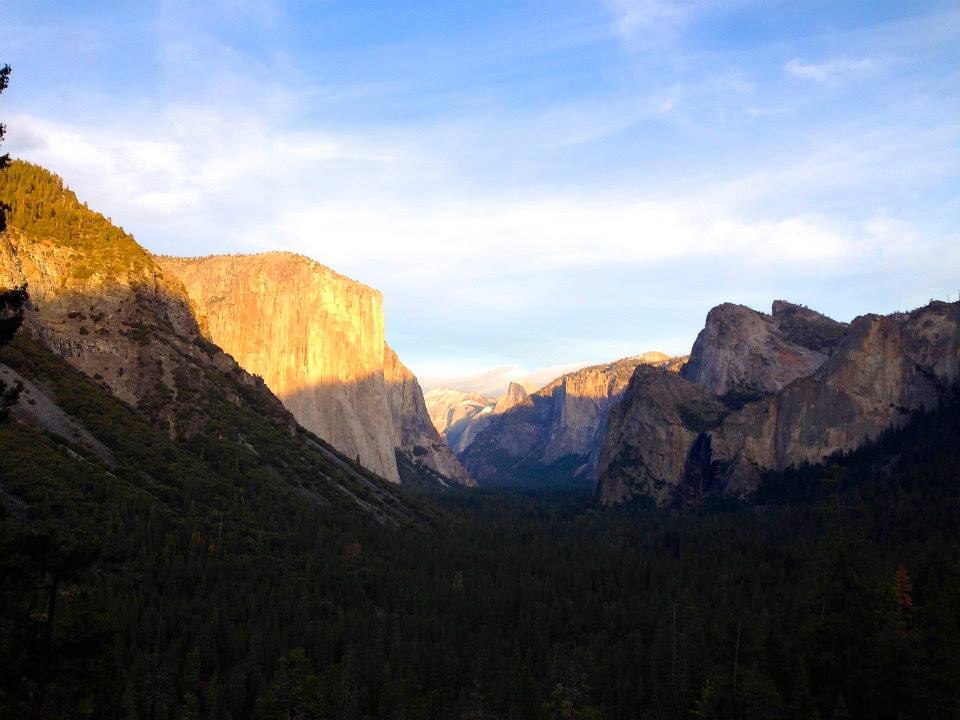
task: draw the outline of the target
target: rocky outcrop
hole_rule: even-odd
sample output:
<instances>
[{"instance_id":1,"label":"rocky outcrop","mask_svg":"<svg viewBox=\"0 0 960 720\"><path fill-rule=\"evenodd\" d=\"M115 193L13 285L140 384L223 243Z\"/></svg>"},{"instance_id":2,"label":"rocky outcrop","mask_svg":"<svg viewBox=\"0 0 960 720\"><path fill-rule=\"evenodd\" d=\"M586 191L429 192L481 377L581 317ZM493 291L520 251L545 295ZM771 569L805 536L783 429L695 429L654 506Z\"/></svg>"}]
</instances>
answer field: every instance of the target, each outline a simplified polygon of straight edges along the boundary
<instances>
[{"instance_id":1,"label":"rocky outcrop","mask_svg":"<svg viewBox=\"0 0 960 720\"><path fill-rule=\"evenodd\" d=\"M467 475L459 461L437 431L429 417L420 385L411 371L402 364L394 351L386 346L384 366L384 377L394 434L392 441L396 452L402 455L408 467L421 468L427 476L435 478L443 484L450 482L463 485L475 485L474 481Z\"/></svg>"},{"instance_id":2,"label":"rocky outcrop","mask_svg":"<svg viewBox=\"0 0 960 720\"><path fill-rule=\"evenodd\" d=\"M937 302L909 313L886 316L870 315L855 318L837 351L814 374L789 385L774 396L748 405L728 418L712 433L713 459L718 476L728 492L743 494L754 490L763 470L781 470L804 463L818 463L836 451L850 451L887 429L903 426L915 411L934 409L960 382L960 304Z\"/></svg>"},{"instance_id":3,"label":"rocky outcrop","mask_svg":"<svg viewBox=\"0 0 960 720\"><path fill-rule=\"evenodd\" d=\"M617 504L640 496L649 497L661 505L673 500L677 487L687 474L689 457L698 437L708 429L717 425L726 412L726 408L715 395L704 388L664 368L638 366L623 398L610 412L608 426L598 458L596 474L599 479L597 490L600 501L605 504ZM701 484L710 481L701 475L690 480Z\"/></svg>"},{"instance_id":4,"label":"rocky outcrop","mask_svg":"<svg viewBox=\"0 0 960 720\"><path fill-rule=\"evenodd\" d=\"M655 353L582 369L562 376L526 398L520 386L515 387L511 399L516 404L501 414L491 413L473 441L459 456L468 472L482 484L589 484L598 446L604 435L607 413L622 395L636 367L644 363L663 364L665 356Z\"/></svg>"},{"instance_id":5,"label":"rocky outcrop","mask_svg":"<svg viewBox=\"0 0 960 720\"><path fill-rule=\"evenodd\" d=\"M171 437L193 434L199 422L184 422L184 416L203 414L199 410L182 405L180 394L182 367L190 365L226 373L246 387L263 383L243 372L229 356L204 341L181 284L174 278L168 278L154 262L152 256L129 239L123 265L102 257L103 248L92 242L89 246L70 245L10 227L0 238L0 287L28 284L31 302L23 323L26 331L87 375L102 383L115 395L165 425ZM204 373L199 371L190 378L193 383L203 383Z\"/></svg>"},{"instance_id":6,"label":"rocky outcrop","mask_svg":"<svg viewBox=\"0 0 960 720\"><path fill-rule=\"evenodd\" d=\"M506 393L496 400L493 412L496 414L501 414L506 412L521 404L530 404L529 395L524 387L518 383L511 381L508 386Z\"/></svg>"},{"instance_id":7,"label":"rocky outcrop","mask_svg":"<svg viewBox=\"0 0 960 720\"><path fill-rule=\"evenodd\" d=\"M417 455L440 474L445 467L452 482L468 482L464 471L439 436L426 437L431 426L417 382L385 344L382 295L378 292L305 257L288 253L268 253L248 256L216 256L201 258L159 258L165 271L183 282L208 338L232 354L243 367L261 377L301 424L379 475L396 482L400 480L396 451Z\"/></svg>"},{"instance_id":8,"label":"rocky outcrop","mask_svg":"<svg viewBox=\"0 0 960 720\"><path fill-rule=\"evenodd\" d=\"M497 401L486 397L478 393L446 388L437 388L425 394L425 401L433 424L451 449L458 454L464 451L474 439L494 411Z\"/></svg>"},{"instance_id":9,"label":"rocky outcrop","mask_svg":"<svg viewBox=\"0 0 960 720\"><path fill-rule=\"evenodd\" d=\"M834 452L852 450L885 430L903 425L915 411L935 408L960 383L960 305L937 302L907 314L861 316L847 327L806 309L778 301L772 318L731 305L714 309L692 355L693 368L678 378L638 371L621 405L611 415L598 466L596 491L601 501L610 504L645 495L661 504L698 502L712 490L745 496L755 490L764 471L779 471L804 463L819 463ZM744 402L740 389L765 391ZM745 329L737 327L736 318L741 318ZM691 404L703 411L691 414Z\"/></svg>"},{"instance_id":10,"label":"rocky outcrop","mask_svg":"<svg viewBox=\"0 0 960 720\"><path fill-rule=\"evenodd\" d=\"M486 409L492 411L497 401L479 393L447 388L436 388L425 393L424 398L428 413L432 422L439 433L443 434L451 427L463 420L472 417Z\"/></svg>"},{"instance_id":11,"label":"rocky outcrop","mask_svg":"<svg viewBox=\"0 0 960 720\"><path fill-rule=\"evenodd\" d=\"M773 303L773 315L767 315L741 305L725 304L715 307L709 312L704 329L699 333L682 373L684 377L699 384L718 395L748 391L763 392L776 392L794 380L811 374L827 359L846 331L846 326L809 309L783 301Z\"/></svg>"}]
</instances>

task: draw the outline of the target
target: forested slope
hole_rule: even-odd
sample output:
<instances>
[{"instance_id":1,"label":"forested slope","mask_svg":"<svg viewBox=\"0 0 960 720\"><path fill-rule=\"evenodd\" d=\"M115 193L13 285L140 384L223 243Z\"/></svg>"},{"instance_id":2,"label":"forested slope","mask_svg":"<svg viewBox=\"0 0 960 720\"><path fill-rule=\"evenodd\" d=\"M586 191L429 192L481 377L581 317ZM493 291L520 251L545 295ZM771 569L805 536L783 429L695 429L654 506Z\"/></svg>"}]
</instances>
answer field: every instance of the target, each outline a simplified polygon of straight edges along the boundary
<instances>
[{"instance_id":1,"label":"forested slope","mask_svg":"<svg viewBox=\"0 0 960 720\"><path fill-rule=\"evenodd\" d=\"M292 488L242 455L175 443L81 374L23 337L0 351L0 362L34 381L111 449L116 461L111 468L85 450L11 418L0 427L3 528L2 659L5 672L0 706L8 717L23 717L41 689L47 717L263 718L587 718L952 717L958 712L960 570L958 480L960 416L956 403L829 465L767 478L755 505L734 504L678 513L639 507L596 510L587 495L464 491L403 499L406 507L419 508L414 524L382 523L324 489ZM295 459L277 456L280 469Z\"/></svg>"}]
</instances>

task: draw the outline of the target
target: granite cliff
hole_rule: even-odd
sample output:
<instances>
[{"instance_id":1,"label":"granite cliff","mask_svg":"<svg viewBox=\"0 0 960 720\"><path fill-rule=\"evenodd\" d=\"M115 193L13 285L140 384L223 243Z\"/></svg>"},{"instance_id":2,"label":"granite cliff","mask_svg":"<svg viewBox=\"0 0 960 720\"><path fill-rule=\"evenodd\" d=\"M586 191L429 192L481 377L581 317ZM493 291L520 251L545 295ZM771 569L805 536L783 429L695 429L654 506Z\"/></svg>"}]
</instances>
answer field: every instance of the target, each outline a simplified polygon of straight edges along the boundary
<instances>
[{"instance_id":1,"label":"granite cliff","mask_svg":"<svg viewBox=\"0 0 960 720\"><path fill-rule=\"evenodd\" d=\"M801 307L778 301L771 317L740 306L724 305L711 311L680 378L655 370L636 372L622 402L612 413L598 462L596 491L602 503L613 504L638 496L651 497L660 504L698 503L710 491L746 495L756 489L765 470L779 471L803 463L818 463L834 452L852 450L887 429L903 426L915 411L935 409L960 381L960 305L936 302L907 314L859 316L848 326Z\"/></svg>"},{"instance_id":2,"label":"granite cliff","mask_svg":"<svg viewBox=\"0 0 960 720\"><path fill-rule=\"evenodd\" d=\"M434 426L454 452L459 454L471 443L486 420L496 408L497 400L489 398L479 393L447 388L437 388L425 393L425 400L429 414Z\"/></svg>"},{"instance_id":3,"label":"granite cliff","mask_svg":"<svg viewBox=\"0 0 960 720\"><path fill-rule=\"evenodd\" d=\"M500 404L502 412L489 414L473 440L459 456L469 473L482 484L589 484L597 451L604 435L608 410L621 398L636 367L643 364L664 365L670 358L660 353L650 353L606 364L589 367L561 376L529 397L520 385L513 385Z\"/></svg>"},{"instance_id":4,"label":"granite cliff","mask_svg":"<svg viewBox=\"0 0 960 720\"><path fill-rule=\"evenodd\" d=\"M243 368L260 376L300 423L373 471L393 481L400 481L397 452L455 483L470 484L470 480L430 422L417 381L385 343L382 294L305 257L289 253L265 253L260 255L157 259L167 274L182 281L207 337L233 355Z\"/></svg>"},{"instance_id":5,"label":"granite cliff","mask_svg":"<svg viewBox=\"0 0 960 720\"><path fill-rule=\"evenodd\" d=\"M743 391L774 392L796 379L811 374L823 363L844 335L847 326L809 309L783 301L775 301L770 316L741 305L723 304L710 310L704 328L697 337L682 375L718 395Z\"/></svg>"},{"instance_id":6,"label":"granite cliff","mask_svg":"<svg viewBox=\"0 0 960 720\"><path fill-rule=\"evenodd\" d=\"M45 373L63 374L49 357L63 359L93 383L125 403L134 426L145 419L197 463L217 475L260 488L274 486L297 492L319 505L349 501L392 522L404 514L403 504L384 480L358 466L321 439L301 427L264 383L203 335L182 282L165 271L132 237L80 203L58 177L36 166L18 162L0 173L0 200L10 205L7 230L0 234L0 287L28 286L30 301L18 340L23 366L2 368L6 374L19 376L31 395L22 395L15 416L54 436L66 434L108 464L124 431L121 411L99 424L114 427L105 435L93 438L59 406L57 396L46 387ZM188 478L170 476L163 460L141 470L142 475L159 483L182 483Z\"/></svg>"}]
</instances>

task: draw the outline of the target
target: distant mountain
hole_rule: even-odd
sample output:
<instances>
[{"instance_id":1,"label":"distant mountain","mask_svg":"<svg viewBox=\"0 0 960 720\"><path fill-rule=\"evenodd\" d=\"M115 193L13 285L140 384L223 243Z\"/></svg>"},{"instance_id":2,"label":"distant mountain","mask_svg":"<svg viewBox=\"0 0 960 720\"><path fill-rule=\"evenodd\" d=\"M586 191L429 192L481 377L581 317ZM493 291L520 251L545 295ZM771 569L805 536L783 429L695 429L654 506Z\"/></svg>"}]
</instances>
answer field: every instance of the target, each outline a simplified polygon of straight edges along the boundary
<instances>
[{"instance_id":1,"label":"distant mountain","mask_svg":"<svg viewBox=\"0 0 960 720\"><path fill-rule=\"evenodd\" d=\"M425 399L432 422L454 452L459 454L468 446L484 423L494 412L497 402L478 393L470 392L448 388L438 388L425 393Z\"/></svg>"},{"instance_id":2,"label":"distant mountain","mask_svg":"<svg viewBox=\"0 0 960 720\"><path fill-rule=\"evenodd\" d=\"M233 355L246 370L259 375L301 424L387 479L400 481L398 452L410 467L422 467L428 476L442 476L441 483L472 484L470 479L430 421L417 380L385 342L382 294L305 257L289 253L266 253L257 255L192 258L157 258L166 273L182 281L207 337Z\"/></svg>"},{"instance_id":3,"label":"distant mountain","mask_svg":"<svg viewBox=\"0 0 960 720\"><path fill-rule=\"evenodd\" d=\"M535 391L559 376L595 364L588 362L581 362L539 367L532 370L515 365L509 365L494 367L484 371L452 377L434 377L420 378L427 392L437 389L449 389L464 392L473 392L489 398L496 398L505 393L511 382L515 382L521 385L529 392Z\"/></svg>"},{"instance_id":4,"label":"distant mountain","mask_svg":"<svg viewBox=\"0 0 960 720\"><path fill-rule=\"evenodd\" d=\"M529 396L519 384L512 384L508 393L491 412L474 420L476 434L458 455L468 471L480 484L537 485L553 486L590 484L594 465L604 433L608 411L621 397L635 368L644 364L663 366L671 365L671 358L663 353L651 352L643 355L578 370L557 378Z\"/></svg>"},{"instance_id":5,"label":"distant mountain","mask_svg":"<svg viewBox=\"0 0 960 720\"><path fill-rule=\"evenodd\" d=\"M486 409L492 410L496 403L495 399L489 398L479 393L449 388L436 388L425 393L424 398L428 413L431 420L438 432L444 433L451 427L466 418L472 417Z\"/></svg>"},{"instance_id":6,"label":"distant mountain","mask_svg":"<svg viewBox=\"0 0 960 720\"><path fill-rule=\"evenodd\" d=\"M678 377L658 369L638 368L621 404L612 411L598 464L596 491L606 505L646 495L660 504L696 504L715 491L745 496L757 489L764 473L820 462L833 453L851 451L885 430L903 426L915 411L932 410L952 395L960 379L960 304L936 302L910 313L860 316L847 326L806 308L777 300L769 316L741 306L723 305L711 310L687 364Z\"/></svg>"}]
</instances>

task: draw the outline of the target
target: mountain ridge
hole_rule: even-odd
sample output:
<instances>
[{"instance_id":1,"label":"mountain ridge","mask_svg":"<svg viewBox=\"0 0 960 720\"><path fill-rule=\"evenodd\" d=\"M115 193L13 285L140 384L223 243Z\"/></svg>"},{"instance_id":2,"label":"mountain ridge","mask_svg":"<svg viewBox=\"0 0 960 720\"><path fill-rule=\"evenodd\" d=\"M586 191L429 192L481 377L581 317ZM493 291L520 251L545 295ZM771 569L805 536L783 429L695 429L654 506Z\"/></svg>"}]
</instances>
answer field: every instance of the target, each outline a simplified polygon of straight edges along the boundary
<instances>
[{"instance_id":1,"label":"mountain ridge","mask_svg":"<svg viewBox=\"0 0 960 720\"><path fill-rule=\"evenodd\" d=\"M655 371L636 372L621 404L613 410L600 456L595 491L602 504L617 504L639 496L651 497L659 504L697 504L716 491L745 497L756 490L765 471L784 471L804 463L817 463L835 452L853 450L888 429L900 427L913 412L933 409L960 380L960 303L933 302L908 313L861 316L844 325L808 309L777 300L773 317L730 303L711 310L691 356L696 359L676 379ZM773 328L777 315L789 317L794 335L800 333L808 345L800 345Z\"/></svg>"}]
</instances>

